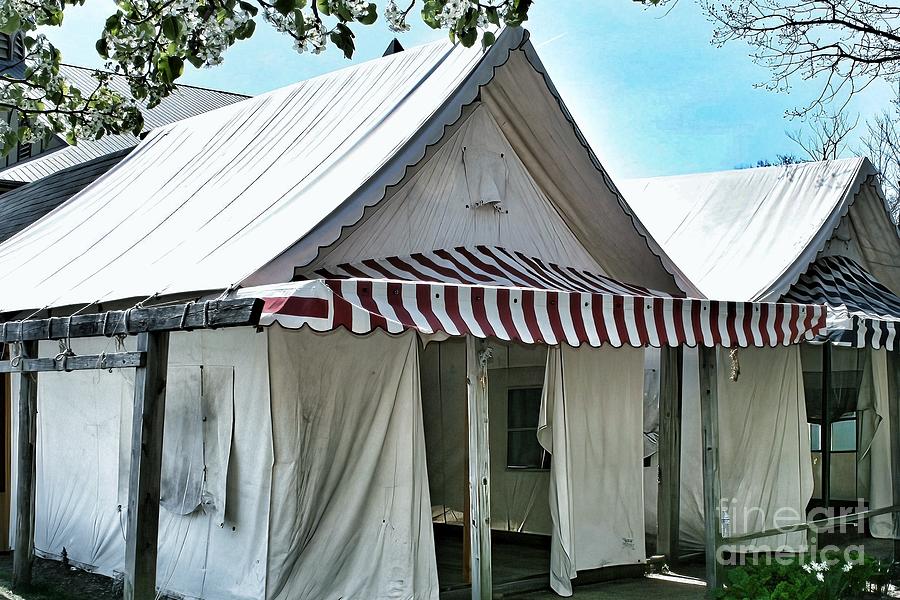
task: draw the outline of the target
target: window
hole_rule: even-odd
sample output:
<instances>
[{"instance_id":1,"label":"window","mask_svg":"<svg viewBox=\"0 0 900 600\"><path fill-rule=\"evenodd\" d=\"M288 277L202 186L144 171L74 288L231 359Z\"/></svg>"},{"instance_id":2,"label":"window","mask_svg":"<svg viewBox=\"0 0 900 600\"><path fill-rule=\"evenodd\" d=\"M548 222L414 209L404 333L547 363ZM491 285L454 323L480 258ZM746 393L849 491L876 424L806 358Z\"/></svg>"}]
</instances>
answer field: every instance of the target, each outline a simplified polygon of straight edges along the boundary
<instances>
[{"instance_id":1,"label":"window","mask_svg":"<svg viewBox=\"0 0 900 600\"><path fill-rule=\"evenodd\" d=\"M855 452L857 448L856 431L856 421L855 416L851 419L838 421L831 423L831 448L832 452Z\"/></svg>"},{"instance_id":2,"label":"window","mask_svg":"<svg viewBox=\"0 0 900 600\"><path fill-rule=\"evenodd\" d=\"M507 390L507 467L511 469L549 469L550 463L550 456L539 443L537 437L537 431L539 422L542 391L542 387L530 387L526 388L512 388Z\"/></svg>"},{"instance_id":3,"label":"window","mask_svg":"<svg viewBox=\"0 0 900 600\"><path fill-rule=\"evenodd\" d=\"M821 425L816 423L809 423L809 432L811 447L811 451L816 452L821 452Z\"/></svg>"},{"instance_id":4,"label":"window","mask_svg":"<svg viewBox=\"0 0 900 600\"><path fill-rule=\"evenodd\" d=\"M22 161L31 158L32 154L32 147L31 143L19 143L17 147L17 160Z\"/></svg>"}]
</instances>

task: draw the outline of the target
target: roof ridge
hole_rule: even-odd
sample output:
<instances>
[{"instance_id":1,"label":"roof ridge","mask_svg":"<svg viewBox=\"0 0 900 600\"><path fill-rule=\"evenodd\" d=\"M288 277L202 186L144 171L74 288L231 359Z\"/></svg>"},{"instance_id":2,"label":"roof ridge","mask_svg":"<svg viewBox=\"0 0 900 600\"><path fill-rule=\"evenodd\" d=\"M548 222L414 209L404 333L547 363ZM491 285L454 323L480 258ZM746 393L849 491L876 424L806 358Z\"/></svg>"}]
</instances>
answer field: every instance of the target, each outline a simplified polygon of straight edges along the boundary
<instances>
[{"instance_id":1,"label":"roof ridge","mask_svg":"<svg viewBox=\"0 0 900 600\"><path fill-rule=\"evenodd\" d=\"M849 163L855 161L864 161L868 158L864 156L849 156L839 158L820 160L811 160L787 164L777 164L757 167L757 166L738 167L729 169L723 169L711 171L701 171L697 172L627 178L620 179L624 182L639 182L655 180L697 177L728 174L749 173L756 173L763 172L769 169L801 168L832 162Z\"/></svg>"},{"instance_id":2,"label":"roof ridge","mask_svg":"<svg viewBox=\"0 0 900 600\"><path fill-rule=\"evenodd\" d=\"M195 89L231 95L250 99L253 95L238 92L191 84L176 84L176 89L182 87ZM113 72L102 68L90 67L63 62L59 66L93 72L99 72L111 75L117 77L126 78L122 74Z\"/></svg>"}]
</instances>

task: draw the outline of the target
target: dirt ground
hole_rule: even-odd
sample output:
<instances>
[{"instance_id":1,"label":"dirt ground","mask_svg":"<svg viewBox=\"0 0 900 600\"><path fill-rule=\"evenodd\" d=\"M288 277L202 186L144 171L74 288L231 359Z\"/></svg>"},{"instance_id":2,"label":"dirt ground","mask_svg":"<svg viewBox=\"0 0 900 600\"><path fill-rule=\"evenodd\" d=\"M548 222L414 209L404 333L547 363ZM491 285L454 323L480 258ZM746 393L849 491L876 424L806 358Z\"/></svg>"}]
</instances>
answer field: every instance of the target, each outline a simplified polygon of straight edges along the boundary
<instances>
[{"instance_id":1,"label":"dirt ground","mask_svg":"<svg viewBox=\"0 0 900 600\"><path fill-rule=\"evenodd\" d=\"M12 553L1 553L0 558L0 600L118 600L122 598L121 587L112 579L64 566L61 562L36 559L33 574L34 585L30 589L11 591L12 576Z\"/></svg>"}]
</instances>

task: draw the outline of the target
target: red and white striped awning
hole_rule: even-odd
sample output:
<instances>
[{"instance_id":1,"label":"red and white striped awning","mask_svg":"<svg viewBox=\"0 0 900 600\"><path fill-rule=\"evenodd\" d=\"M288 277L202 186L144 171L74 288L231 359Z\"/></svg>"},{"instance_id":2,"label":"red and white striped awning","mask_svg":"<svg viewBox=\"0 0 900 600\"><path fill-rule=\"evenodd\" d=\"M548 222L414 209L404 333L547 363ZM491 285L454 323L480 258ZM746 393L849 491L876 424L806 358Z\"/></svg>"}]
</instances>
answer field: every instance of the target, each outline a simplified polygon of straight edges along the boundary
<instances>
[{"instance_id":1,"label":"red and white striped awning","mask_svg":"<svg viewBox=\"0 0 900 600\"><path fill-rule=\"evenodd\" d=\"M262 297L265 302L260 324L296 328L307 326L320 333L341 327L362 335L379 328L393 334L412 329L427 334L469 335L540 344L657 346L695 345L737 347L786 345L815 337L825 325L825 307L820 305L726 302L677 298L573 268L563 267L498 248L480 246L367 261L318 272L323 278L238 290L238 297Z\"/></svg>"}]
</instances>

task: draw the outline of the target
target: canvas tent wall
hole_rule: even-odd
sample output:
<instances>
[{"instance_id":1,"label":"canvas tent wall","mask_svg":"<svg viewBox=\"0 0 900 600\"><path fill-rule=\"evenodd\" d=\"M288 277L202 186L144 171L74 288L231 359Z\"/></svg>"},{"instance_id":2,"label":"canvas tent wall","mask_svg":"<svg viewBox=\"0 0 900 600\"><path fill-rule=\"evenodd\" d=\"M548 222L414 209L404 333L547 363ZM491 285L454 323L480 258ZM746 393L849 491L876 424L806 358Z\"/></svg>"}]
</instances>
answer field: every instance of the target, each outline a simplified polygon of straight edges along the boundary
<instances>
[{"instance_id":1,"label":"canvas tent wall","mask_svg":"<svg viewBox=\"0 0 900 600\"><path fill-rule=\"evenodd\" d=\"M896 325L900 319L900 237L888 211L871 163L863 157L786 166L627 181L621 184L629 200L653 234L704 295L744 300L779 299L824 303L828 308L828 328L819 341L863 349L867 387L858 390L860 407L867 412L865 429L860 430L858 458L864 472L859 489L875 490L869 507L878 508L892 505L884 490L891 488L890 444L872 442L888 432L888 377L876 375L885 361L880 348L897 349ZM703 516L691 511L682 514L683 537L696 543ZM698 412L685 410L685 441L697 436ZM696 476L683 482L683 498L698 497L700 484ZM821 379L822 367L803 365L805 376ZM808 447L798 448L805 463ZM708 240L709 245L696 245L696 239ZM884 533L887 529L875 526L872 531ZM891 517L877 517L883 523Z\"/></svg>"},{"instance_id":2,"label":"canvas tent wall","mask_svg":"<svg viewBox=\"0 0 900 600\"><path fill-rule=\"evenodd\" d=\"M158 586L187 598L250 598L393 597L436 598L437 587L424 459L415 336L389 336L377 333L361 339L342 332L326 336L272 328L260 334L249 328L177 334L172 339L163 478ZM100 371L40 375L35 549L43 556L58 558L65 552L72 562L107 575L122 571L124 559L123 507L126 503L133 380L128 372ZM113 340L91 338L75 342L77 352L112 350ZM364 386L345 387L337 375L352 369ZM335 377L318 378L323 371L333 372Z\"/></svg>"}]
</instances>

